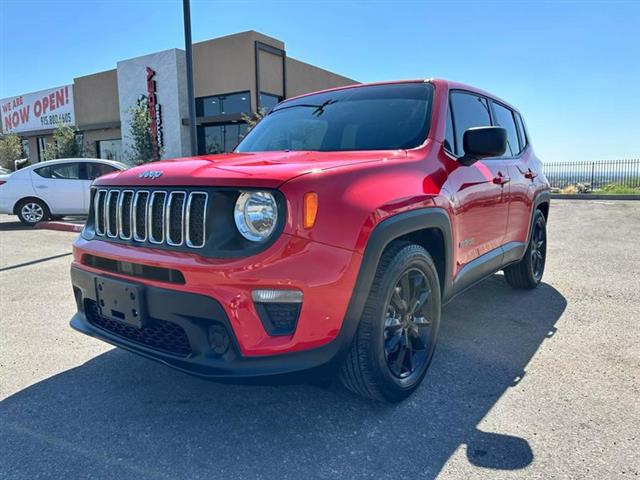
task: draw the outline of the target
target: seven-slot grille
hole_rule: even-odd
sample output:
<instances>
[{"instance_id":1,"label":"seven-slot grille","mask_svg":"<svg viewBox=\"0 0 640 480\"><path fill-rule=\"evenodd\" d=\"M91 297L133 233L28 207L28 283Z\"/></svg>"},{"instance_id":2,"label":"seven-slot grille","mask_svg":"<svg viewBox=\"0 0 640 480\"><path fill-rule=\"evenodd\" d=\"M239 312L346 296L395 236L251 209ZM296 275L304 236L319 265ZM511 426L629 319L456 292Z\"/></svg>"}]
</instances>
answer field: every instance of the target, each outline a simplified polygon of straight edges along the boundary
<instances>
[{"instance_id":1,"label":"seven-slot grille","mask_svg":"<svg viewBox=\"0 0 640 480\"><path fill-rule=\"evenodd\" d=\"M192 248L203 248L205 241L205 231L208 196L206 192L194 192L163 190L144 190L112 189L97 189L94 198L94 226L96 235L110 238L176 246L186 246Z\"/></svg>"}]
</instances>

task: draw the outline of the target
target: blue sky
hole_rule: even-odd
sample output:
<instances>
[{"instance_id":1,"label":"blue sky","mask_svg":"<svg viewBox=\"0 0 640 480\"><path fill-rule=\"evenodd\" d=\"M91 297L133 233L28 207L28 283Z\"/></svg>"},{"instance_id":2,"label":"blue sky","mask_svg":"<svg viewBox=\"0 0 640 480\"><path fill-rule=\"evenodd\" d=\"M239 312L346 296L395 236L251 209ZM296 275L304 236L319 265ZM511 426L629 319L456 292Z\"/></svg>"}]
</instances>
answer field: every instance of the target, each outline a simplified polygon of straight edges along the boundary
<instances>
[{"instance_id":1,"label":"blue sky","mask_svg":"<svg viewBox=\"0 0 640 480\"><path fill-rule=\"evenodd\" d=\"M518 107L526 118L536 153L544 160L584 160L640 157L640 1L506 2L438 2L416 1L359 2L351 1L192 1L193 41L253 29L285 41L288 55L362 81L431 77L441 77L472 84L496 94ZM72 78L116 67L116 61L169 48L183 48L182 1L58 1L0 0L0 98L29 92L72 82Z\"/></svg>"}]
</instances>

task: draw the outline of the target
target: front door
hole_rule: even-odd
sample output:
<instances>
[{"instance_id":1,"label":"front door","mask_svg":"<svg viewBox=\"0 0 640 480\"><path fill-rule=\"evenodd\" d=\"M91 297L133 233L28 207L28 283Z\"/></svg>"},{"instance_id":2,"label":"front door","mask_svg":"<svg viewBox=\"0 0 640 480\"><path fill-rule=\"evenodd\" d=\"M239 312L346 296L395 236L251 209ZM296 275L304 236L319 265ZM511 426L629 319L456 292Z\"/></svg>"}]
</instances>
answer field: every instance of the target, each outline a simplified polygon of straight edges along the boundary
<instances>
[{"instance_id":1,"label":"front door","mask_svg":"<svg viewBox=\"0 0 640 480\"><path fill-rule=\"evenodd\" d=\"M77 162L68 162L40 167L32 171L32 184L38 196L42 198L48 203L52 214L83 214L87 212L87 207L85 197L85 182L82 178L80 164Z\"/></svg>"}]
</instances>

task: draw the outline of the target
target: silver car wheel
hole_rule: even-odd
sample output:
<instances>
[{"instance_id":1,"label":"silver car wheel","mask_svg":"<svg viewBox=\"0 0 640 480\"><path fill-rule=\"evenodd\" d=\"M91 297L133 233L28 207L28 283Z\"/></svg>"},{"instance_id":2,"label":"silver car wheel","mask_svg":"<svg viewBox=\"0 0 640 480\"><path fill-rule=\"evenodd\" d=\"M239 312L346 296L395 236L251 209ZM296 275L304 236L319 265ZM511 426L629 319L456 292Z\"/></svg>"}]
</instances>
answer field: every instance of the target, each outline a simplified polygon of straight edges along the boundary
<instances>
[{"instance_id":1,"label":"silver car wheel","mask_svg":"<svg viewBox=\"0 0 640 480\"><path fill-rule=\"evenodd\" d=\"M30 223L37 223L41 221L44 217L44 211L42 207L38 204L33 202L29 202L24 205L21 210L22 217Z\"/></svg>"}]
</instances>

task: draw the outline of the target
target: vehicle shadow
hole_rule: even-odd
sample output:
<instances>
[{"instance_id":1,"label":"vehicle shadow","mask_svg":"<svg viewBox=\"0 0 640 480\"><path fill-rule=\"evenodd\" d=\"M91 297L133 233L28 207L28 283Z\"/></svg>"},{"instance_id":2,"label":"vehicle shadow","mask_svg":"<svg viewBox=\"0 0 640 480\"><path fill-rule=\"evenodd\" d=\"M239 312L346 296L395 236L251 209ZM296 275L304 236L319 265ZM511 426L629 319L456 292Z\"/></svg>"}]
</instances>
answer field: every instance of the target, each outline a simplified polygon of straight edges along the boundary
<instances>
[{"instance_id":1,"label":"vehicle shadow","mask_svg":"<svg viewBox=\"0 0 640 480\"><path fill-rule=\"evenodd\" d=\"M468 459L475 466L493 469L521 469L532 463L534 455L526 438L479 430L477 425L508 390L524 378L526 366L544 340L555 334L555 324L566 308L566 299L547 283L532 291L512 291L497 274L454 300L444 311L440 343L430 372L418 392L402 404L389 406L365 402L336 386L326 390L306 385L282 386L244 386L209 383L174 371L116 348L83 364L33 385L0 402L0 446L4 475L13 478L172 478L400 478L435 478L456 449L465 445Z\"/></svg>"},{"instance_id":2,"label":"vehicle shadow","mask_svg":"<svg viewBox=\"0 0 640 480\"><path fill-rule=\"evenodd\" d=\"M12 231L29 230L33 230L35 227L23 225L21 222L16 219L15 221L5 220L0 222L0 231Z\"/></svg>"}]
</instances>

